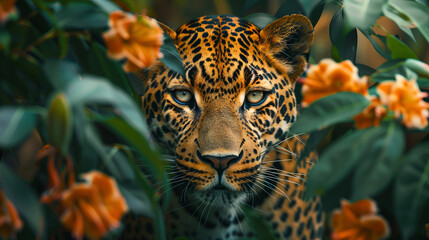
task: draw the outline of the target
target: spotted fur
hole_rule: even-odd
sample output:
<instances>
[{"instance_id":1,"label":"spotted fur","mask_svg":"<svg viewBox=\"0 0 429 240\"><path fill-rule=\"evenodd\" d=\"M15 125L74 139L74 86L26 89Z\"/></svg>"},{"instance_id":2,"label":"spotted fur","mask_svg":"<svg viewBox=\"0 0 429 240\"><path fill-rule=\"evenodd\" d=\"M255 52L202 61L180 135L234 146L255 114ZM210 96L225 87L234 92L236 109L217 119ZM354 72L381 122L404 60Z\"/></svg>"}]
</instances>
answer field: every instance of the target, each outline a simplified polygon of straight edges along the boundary
<instances>
[{"instance_id":1,"label":"spotted fur","mask_svg":"<svg viewBox=\"0 0 429 240\"><path fill-rule=\"evenodd\" d=\"M185 76L176 73L159 63L141 75L147 90L142 98L143 108L154 139L171 157L171 183L174 194L170 208L166 215L166 227L170 237L185 236L191 239L236 239L255 236L248 224L242 208L248 206L255 208L271 225L280 239L319 239L322 232L322 216L320 203L317 199L306 203L303 199L305 176L316 158L313 152L299 165L297 159L303 148L306 137L289 136L288 130L297 117L297 106L294 94L294 84L306 66L305 56L308 52L313 40L313 29L308 19L300 15L292 15L278 19L261 30L253 24L245 20L229 16L205 16L186 24L174 31L163 25L164 31L171 36L181 56L185 70ZM133 239L152 239L153 227L148 219L130 216L124 238ZM252 96L263 97L256 104L250 101Z\"/></svg>"}]
</instances>

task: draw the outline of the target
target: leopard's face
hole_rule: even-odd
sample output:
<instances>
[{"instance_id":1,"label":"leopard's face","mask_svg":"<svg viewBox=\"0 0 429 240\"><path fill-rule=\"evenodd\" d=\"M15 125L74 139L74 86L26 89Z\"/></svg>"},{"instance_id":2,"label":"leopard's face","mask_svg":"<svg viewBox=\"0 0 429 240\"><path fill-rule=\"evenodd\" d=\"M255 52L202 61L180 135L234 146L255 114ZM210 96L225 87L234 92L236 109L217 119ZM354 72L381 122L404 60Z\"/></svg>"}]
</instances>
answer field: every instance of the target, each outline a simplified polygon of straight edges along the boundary
<instances>
[{"instance_id":1,"label":"leopard's face","mask_svg":"<svg viewBox=\"0 0 429 240\"><path fill-rule=\"evenodd\" d=\"M186 192L189 197L215 206L228 207L246 200L248 195L267 184L260 176L265 154L269 151L272 146L284 140L289 128L296 118L296 102L293 90L295 80L303 71L306 64L303 54L307 53L313 40L312 27L307 18L300 15L293 15L279 19L261 30L251 23L238 18L226 16L202 17L179 28L176 32L163 26L164 30L172 37L182 58L186 73L183 77L160 64L151 70L146 84L147 88L143 100L143 108L154 137L174 158L175 174L171 179L173 186Z\"/></svg>"}]
</instances>

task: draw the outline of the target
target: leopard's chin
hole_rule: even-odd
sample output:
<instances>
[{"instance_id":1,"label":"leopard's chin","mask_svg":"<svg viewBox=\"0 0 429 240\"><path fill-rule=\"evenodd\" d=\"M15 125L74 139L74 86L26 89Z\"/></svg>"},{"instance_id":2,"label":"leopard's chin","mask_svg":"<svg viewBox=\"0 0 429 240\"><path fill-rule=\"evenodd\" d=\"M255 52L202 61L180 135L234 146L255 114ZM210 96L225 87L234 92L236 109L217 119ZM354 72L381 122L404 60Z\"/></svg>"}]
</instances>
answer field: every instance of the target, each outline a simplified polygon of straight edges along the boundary
<instances>
[{"instance_id":1,"label":"leopard's chin","mask_svg":"<svg viewBox=\"0 0 429 240\"><path fill-rule=\"evenodd\" d=\"M248 196L248 193L240 191L234 191L222 186L218 186L205 190L196 191L191 194L192 198L201 203L215 208L219 208L223 209L234 208L240 205L246 201Z\"/></svg>"}]
</instances>

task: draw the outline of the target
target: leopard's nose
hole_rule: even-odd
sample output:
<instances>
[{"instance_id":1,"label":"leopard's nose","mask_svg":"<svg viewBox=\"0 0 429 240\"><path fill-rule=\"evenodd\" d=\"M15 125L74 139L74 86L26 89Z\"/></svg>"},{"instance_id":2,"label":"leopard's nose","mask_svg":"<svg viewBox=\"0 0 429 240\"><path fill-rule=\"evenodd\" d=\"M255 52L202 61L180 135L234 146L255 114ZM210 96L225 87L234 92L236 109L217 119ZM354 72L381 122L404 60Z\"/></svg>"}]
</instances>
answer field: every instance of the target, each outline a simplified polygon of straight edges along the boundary
<instances>
[{"instance_id":1,"label":"leopard's nose","mask_svg":"<svg viewBox=\"0 0 429 240\"><path fill-rule=\"evenodd\" d=\"M231 165L237 162L241 159L243 155L243 151L241 151L239 155L201 155L197 150L197 154L200 160L209 164L216 170L220 173L218 174L221 175L223 171L229 167Z\"/></svg>"}]
</instances>

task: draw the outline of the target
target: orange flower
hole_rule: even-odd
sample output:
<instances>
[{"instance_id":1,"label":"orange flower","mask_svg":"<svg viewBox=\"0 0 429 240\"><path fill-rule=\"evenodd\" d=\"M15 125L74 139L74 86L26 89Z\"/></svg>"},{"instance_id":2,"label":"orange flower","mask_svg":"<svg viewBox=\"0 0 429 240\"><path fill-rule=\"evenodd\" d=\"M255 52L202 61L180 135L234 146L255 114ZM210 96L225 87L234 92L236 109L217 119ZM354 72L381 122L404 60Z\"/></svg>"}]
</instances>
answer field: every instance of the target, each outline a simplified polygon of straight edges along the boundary
<instances>
[{"instance_id":1,"label":"orange flower","mask_svg":"<svg viewBox=\"0 0 429 240\"><path fill-rule=\"evenodd\" d=\"M15 207L14 206L5 196L1 190L0 191L0 234L1 238L6 239L7 239L12 236L12 234L22 228L23 223L22 222Z\"/></svg>"},{"instance_id":2,"label":"orange flower","mask_svg":"<svg viewBox=\"0 0 429 240\"><path fill-rule=\"evenodd\" d=\"M150 18L144 15L140 16L131 15L121 11L113 11L109 17L109 22L110 30L102 35L106 43L109 56L115 59L119 59L126 58L127 60L123 67L125 71L129 72L136 71L153 64L155 60L163 56L159 49L163 43L163 32L156 20Z\"/></svg>"},{"instance_id":3,"label":"orange flower","mask_svg":"<svg viewBox=\"0 0 429 240\"><path fill-rule=\"evenodd\" d=\"M44 158L48 157L47 169L48 177L48 184L47 188L48 190L43 193L40 200L43 203L51 203L60 199L66 187L70 187L75 181L75 176L74 171L73 162L70 156L66 156L66 168L59 174L56 168L55 163L55 155L58 154L58 150L54 147L48 144L38 151L36 161L39 161ZM66 184L66 174L68 174L68 181ZM62 158L59 158L60 164L61 165Z\"/></svg>"},{"instance_id":4,"label":"orange flower","mask_svg":"<svg viewBox=\"0 0 429 240\"><path fill-rule=\"evenodd\" d=\"M429 111L428 113L429 104L423 101L423 98L427 96L427 93L421 92L417 84L416 80L409 81L401 75L396 75L396 81L387 81L380 83L377 87L377 91L380 96L381 102L387 106L389 110L394 111L395 117L399 119L402 115L402 123L409 128L423 128L428 125L428 121Z\"/></svg>"},{"instance_id":5,"label":"orange flower","mask_svg":"<svg viewBox=\"0 0 429 240\"><path fill-rule=\"evenodd\" d=\"M0 23L3 22L5 22L9 15L15 12L16 10L14 6L16 0L0 0Z\"/></svg>"},{"instance_id":6,"label":"orange flower","mask_svg":"<svg viewBox=\"0 0 429 240\"><path fill-rule=\"evenodd\" d=\"M115 180L102 173L93 171L81 176L88 183L75 183L67 190L63 194L61 201L61 205L64 209L61 220L65 227L71 231L76 238L82 238L83 235L91 239L99 239L106 235L112 229L119 227L120 223L120 219L124 213L128 211L128 207L116 184Z\"/></svg>"},{"instance_id":7,"label":"orange flower","mask_svg":"<svg viewBox=\"0 0 429 240\"><path fill-rule=\"evenodd\" d=\"M331 221L332 233L331 238L334 240L349 240L353 239L360 240L375 240L387 237L390 231L387 222L380 216L376 215L377 210L375 202L369 199L364 199L352 204L344 200L341 202L342 208L341 210L335 210L332 215Z\"/></svg>"},{"instance_id":8,"label":"orange flower","mask_svg":"<svg viewBox=\"0 0 429 240\"><path fill-rule=\"evenodd\" d=\"M357 128L362 129L373 126L379 126L380 123L383 118L387 115L387 111L383 104L381 103L380 99L374 96L370 96L371 101L368 107L366 108L360 113L353 118L355 120L355 124Z\"/></svg>"},{"instance_id":9,"label":"orange flower","mask_svg":"<svg viewBox=\"0 0 429 240\"><path fill-rule=\"evenodd\" d=\"M307 73L307 78L302 79L303 86L302 91L303 99L302 103L304 107L321 98L342 91L346 91L358 93L366 96L368 94L367 89L367 77L360 78L357 73L358 71L351 61L347 60L340 63L337 63L330 59L322 59L318 65L314 65L310 67Z\"/></svg>"}]
</instances>

